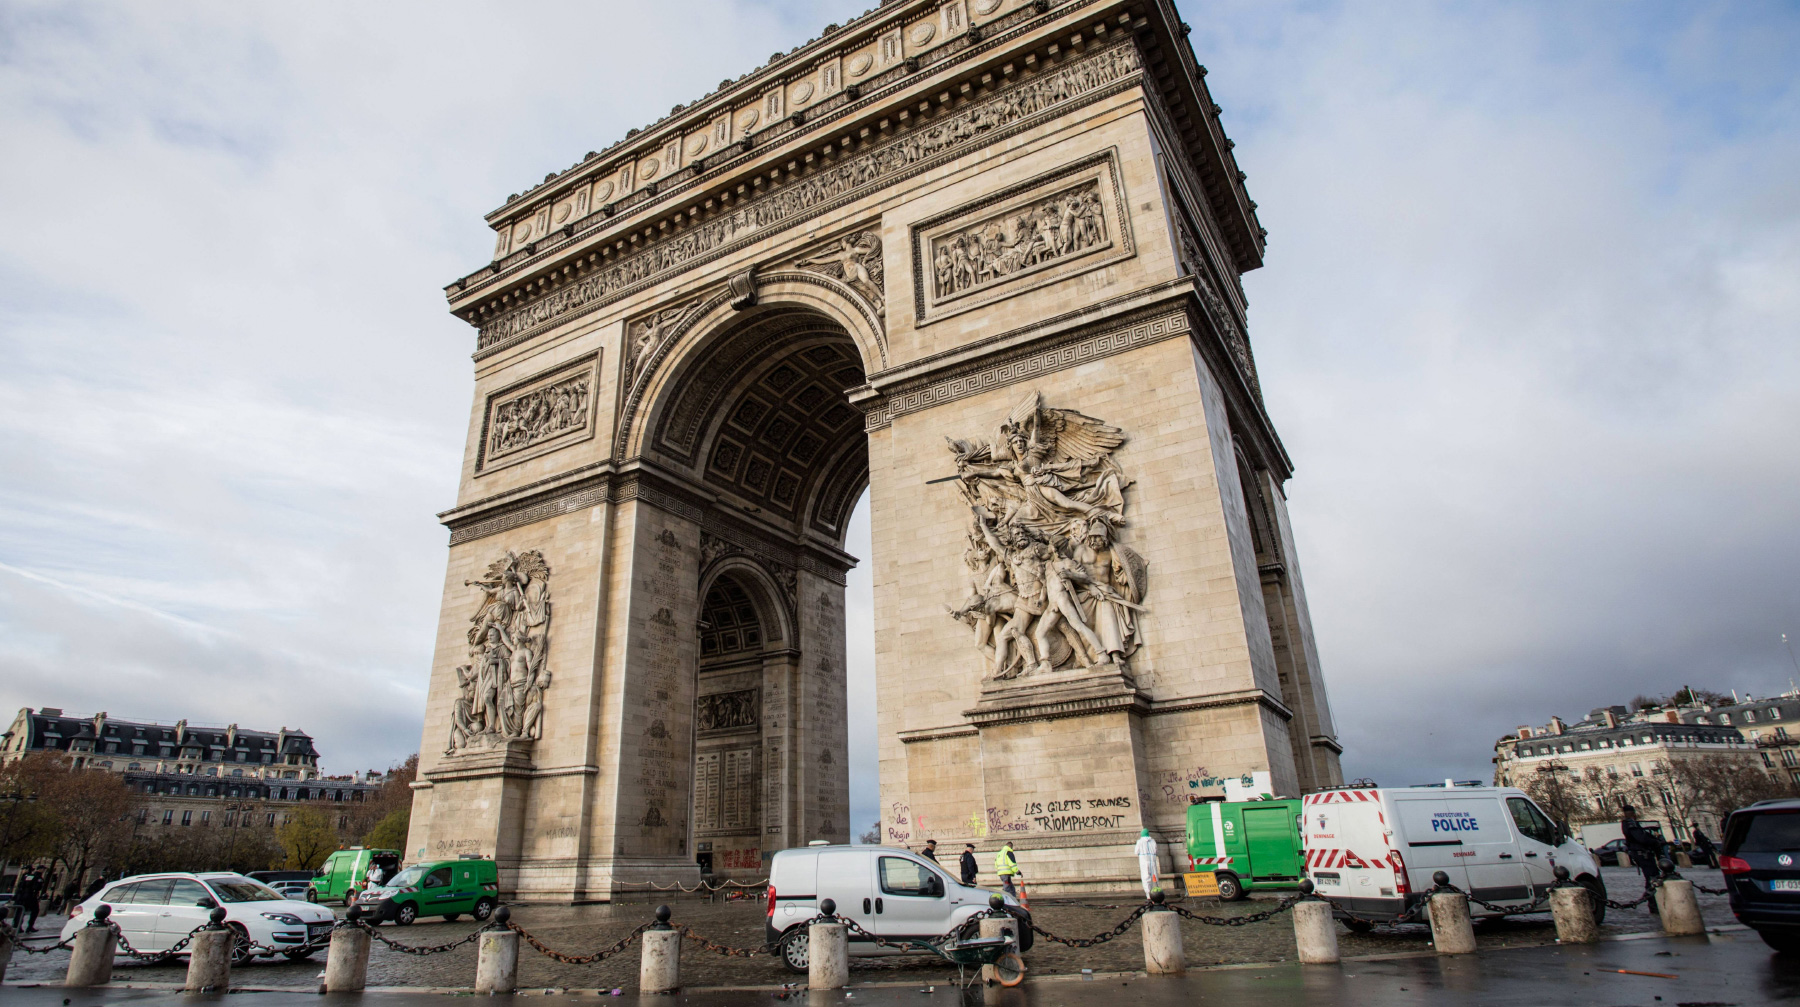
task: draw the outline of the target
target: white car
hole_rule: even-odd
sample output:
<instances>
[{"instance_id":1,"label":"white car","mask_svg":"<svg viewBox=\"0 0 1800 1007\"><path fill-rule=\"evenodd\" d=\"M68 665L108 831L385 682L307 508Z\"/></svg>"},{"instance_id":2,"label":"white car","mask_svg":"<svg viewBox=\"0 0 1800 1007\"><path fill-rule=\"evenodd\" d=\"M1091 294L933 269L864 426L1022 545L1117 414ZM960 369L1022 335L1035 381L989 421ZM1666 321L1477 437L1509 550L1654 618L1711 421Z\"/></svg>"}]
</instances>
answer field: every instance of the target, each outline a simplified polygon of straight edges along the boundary
<instances>
[{"instance_id":1,"label":"white car","mask_svg":"<svg viewBox=\"0 0 1800 1007\"><path fill-rule=\"evenodd\" d=\"M110 920L118 926L125 941L139 952L167 952L197 927L208 923L214 907L224 906L227 924L256 944L278 950L258 951L239 940L232 958L238 964L256 955L271 956L278 953L296 961L310 956L327 943L336 918L328 908L288 899L257 881L236 873L167 873L132 876L113 883L76 907L60 936L67 941L92 920L99 904L111 906Z\"/></svg>"}]
</instances>

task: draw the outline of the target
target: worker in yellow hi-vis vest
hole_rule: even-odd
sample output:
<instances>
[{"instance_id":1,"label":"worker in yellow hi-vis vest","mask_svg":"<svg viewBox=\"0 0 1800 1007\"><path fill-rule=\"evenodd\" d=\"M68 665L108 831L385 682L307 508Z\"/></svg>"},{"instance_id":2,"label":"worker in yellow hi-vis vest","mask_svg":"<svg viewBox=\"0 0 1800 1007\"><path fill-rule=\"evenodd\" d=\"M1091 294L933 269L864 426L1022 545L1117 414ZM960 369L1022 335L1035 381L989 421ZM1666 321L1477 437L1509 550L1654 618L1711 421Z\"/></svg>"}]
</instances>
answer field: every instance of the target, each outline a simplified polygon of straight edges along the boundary
<instances>
[{"instance_id":1,"label":"worker in yellow hi-vis vest","mask_svg":"<svg viewBox=\"0 0 1800 1007\"><path fill-rule=\"evenodd\" d=\"M1016 898L1015 878L1019 873L1018 865L1011 841L1006 841L996 854L995 861L996 872L1005 891Z\"/></svg>"}]
</instances>

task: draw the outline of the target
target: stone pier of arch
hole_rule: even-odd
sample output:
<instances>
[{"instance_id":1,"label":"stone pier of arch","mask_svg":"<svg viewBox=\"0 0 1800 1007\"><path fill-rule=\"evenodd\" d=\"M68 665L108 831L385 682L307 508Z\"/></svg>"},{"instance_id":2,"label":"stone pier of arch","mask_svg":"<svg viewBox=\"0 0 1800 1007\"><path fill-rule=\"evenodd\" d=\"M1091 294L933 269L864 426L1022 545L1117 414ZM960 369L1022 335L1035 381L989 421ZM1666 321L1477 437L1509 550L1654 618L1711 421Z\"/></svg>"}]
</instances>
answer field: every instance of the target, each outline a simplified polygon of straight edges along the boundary
<instances>
[{"instance_id":1,"label":"stone pier of arch","mask_svg":"<svg viewBox=\"0 0 1800 1007\"><path fill-rule=\"evenodd\" d=\"M1131 846L1142 827L1178 850L1188 804L1246 779L1292 795L1341 782L1337 745L1284 501L1291 465L1262 402L1238 276L1262 265L1263 235L1181 23L1167 2L902 0L882 5L509 200L492 214L495 260L446 287L451 310L475 329L473 403L451 537L407 860L492 855L508 896L525 901L601 901L656 885L760 879L778 849L851 839L845 673L844 575L859 561L873 564L882 841L896 845L1017 847L1035 891L1112 889L1136 882ZM874 555L844 552L847 520L868 492Z\"/></svg>"}]
</instances>

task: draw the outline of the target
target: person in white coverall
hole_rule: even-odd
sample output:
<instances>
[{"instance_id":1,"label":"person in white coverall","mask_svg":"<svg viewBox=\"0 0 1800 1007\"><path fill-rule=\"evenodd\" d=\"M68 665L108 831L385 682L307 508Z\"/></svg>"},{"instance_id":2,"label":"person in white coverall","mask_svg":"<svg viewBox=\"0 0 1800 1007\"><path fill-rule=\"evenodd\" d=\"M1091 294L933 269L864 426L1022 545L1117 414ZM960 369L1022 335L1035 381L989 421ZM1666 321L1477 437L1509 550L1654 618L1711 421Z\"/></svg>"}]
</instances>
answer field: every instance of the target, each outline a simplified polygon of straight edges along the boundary
<instances>
[{"instance_id":1,"label":"person in white coverall","mask_svg":"<svg viewBox=\"0 0 1800 1007\"><path fill-rule=\"evenodd\" d=\"M1135 844L1134 851L1138 859L1141 878L1146 898L1150 897L1157 886L1158 875L1157 870L1157 841L1152 838L1148 829L1144 829Z\"/></svg>"}]
</instances>

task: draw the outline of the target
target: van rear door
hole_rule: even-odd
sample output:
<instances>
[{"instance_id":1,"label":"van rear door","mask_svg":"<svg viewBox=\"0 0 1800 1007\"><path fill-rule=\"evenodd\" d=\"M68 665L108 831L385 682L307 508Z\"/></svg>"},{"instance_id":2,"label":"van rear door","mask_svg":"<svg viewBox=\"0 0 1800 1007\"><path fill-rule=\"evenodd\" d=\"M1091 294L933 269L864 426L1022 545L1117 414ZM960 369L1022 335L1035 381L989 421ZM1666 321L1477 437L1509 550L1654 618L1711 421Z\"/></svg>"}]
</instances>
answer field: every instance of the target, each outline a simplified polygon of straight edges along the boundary
<instances>
[{"instance_id":1,"label":"van rear door","mask_svg":"<svg viewBox=\"0 0 1800 1007\"><path fill-rule=\"evenodd\" d=\"M1246 872L1256 880L1277 880L1298 877L1298 847L1293 809L1284 802L1267 807L1243 807L1243 837L1249 861Z\"/></svg>"}]
</instances>

